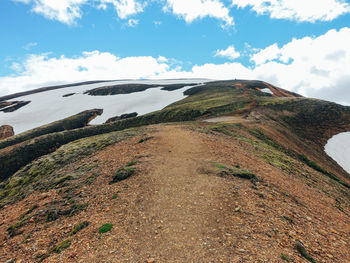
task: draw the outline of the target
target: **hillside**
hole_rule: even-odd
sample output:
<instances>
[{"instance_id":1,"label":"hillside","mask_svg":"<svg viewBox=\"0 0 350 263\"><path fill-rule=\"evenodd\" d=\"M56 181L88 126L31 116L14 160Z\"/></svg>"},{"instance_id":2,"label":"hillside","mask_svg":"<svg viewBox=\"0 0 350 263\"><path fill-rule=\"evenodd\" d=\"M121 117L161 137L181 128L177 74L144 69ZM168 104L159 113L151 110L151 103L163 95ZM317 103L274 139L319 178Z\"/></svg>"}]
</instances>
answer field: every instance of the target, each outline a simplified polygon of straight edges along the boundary
<instances>
[{"instance_id":1,"label":"hillside","mask_svg":"<svg viewBox=\"0 0 350 263\"><path fill-rule=\"evenodd\" d=\"M90 120L103 113L98 109L89 109L77 115L36 128L0 141L0 262L350 262L350 175L324 152L324 146L333 135L350 130L350 108L329 102L306 98L260 81L233 80L203 83L184 89L185 98L160 110L132 118L98 125L87 125ZM152 85L142 87L138 85L108 86L91 91L96 96L108 96L117 92L140 92L145 89L155 89ZM183 89L184 85L177 84L167 89Z\"/></svg>"}]
</instances>

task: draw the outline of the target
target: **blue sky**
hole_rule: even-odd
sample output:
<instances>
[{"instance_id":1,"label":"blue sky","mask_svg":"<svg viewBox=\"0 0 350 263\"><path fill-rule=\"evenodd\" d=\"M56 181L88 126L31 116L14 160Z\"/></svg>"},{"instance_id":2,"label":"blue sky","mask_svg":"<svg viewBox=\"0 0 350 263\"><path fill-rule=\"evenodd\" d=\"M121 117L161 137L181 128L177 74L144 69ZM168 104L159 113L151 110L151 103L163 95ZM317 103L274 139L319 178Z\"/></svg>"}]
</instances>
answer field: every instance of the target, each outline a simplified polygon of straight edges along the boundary
<instances>
[{"instance_id":1,"label":"blue sky","mask_svg":"<svg viewBox=\"0 0 350 263\"><path fill-rule=\"evenodd\" d=\"M307 95L331 100L350 105L350 92L346 90L350 85L350 1L334 0L196 0L150 0L146 1L130 0L5 0L0 2L0 31L2 35L0 46L0 96L6 94L53 84L98 79L203 77L216 79L253 78L265 80L281 87Z\"/></svg>"}]
</instances>

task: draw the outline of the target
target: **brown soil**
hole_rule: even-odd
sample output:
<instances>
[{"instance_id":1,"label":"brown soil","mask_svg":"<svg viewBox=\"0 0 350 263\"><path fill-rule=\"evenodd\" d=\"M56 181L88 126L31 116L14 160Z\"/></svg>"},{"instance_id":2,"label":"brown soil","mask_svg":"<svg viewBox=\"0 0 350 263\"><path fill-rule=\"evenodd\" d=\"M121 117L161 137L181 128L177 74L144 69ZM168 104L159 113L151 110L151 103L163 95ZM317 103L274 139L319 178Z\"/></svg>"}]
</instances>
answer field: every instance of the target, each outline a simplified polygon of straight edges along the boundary
<instances>
[{"instance_id":1,"label":"brown soil","mask_svg":"<svg viewBox=\"0 0 350 263\"><path fill-rule=\"evenodd\" d=\"M350 218L348 205L341 210L336 207L336 201L328 194L332 189L325 191L307 185L303 177L285 173L255 156L238 141L221 134L204 134L182 125L155 125L148 132L152 138L142 143L138 143L139 138L134 138L109 147L81 161L87 163L98 163L99 175L92 185L83 187L80 194L90 206L79 214L68 218L62 218L50 223L31 223L25 227L25 233L9 239L6 230L7 226L16 222L16 218L34 204L39 204L39 209L47 203L60 198L58 188L47 193L33 195L15 205L4 207L0 213L0 263L12 259L22 262L37 262L41 254L51 254L43 262L284 262L281 258L281 253L290 256L290 262L307 262L295 248L296 241L301 241L317 262L350 262L349 248L350 242ZM251 170L259 177L260 181L254 184L248 180L237 178L224 178L218 176L218 169L212 162L220 163L231 167L236 165ZM109 185L114 171L133 160L138 160L136 166L136 175L118 183ZM72 240L71 246L59 254L49 252L52 246L68 238ZM72 225L86 220L90 222L90 226L69 238ZM114 228L109 232L99 235L98 228L106 223L112 223ZM21 242L27 233L32 233L27 243ZM321 176L311 169L308 172L316 177ZM117 198L111 199L116 192Z\"/></svg>"}]
</instances>

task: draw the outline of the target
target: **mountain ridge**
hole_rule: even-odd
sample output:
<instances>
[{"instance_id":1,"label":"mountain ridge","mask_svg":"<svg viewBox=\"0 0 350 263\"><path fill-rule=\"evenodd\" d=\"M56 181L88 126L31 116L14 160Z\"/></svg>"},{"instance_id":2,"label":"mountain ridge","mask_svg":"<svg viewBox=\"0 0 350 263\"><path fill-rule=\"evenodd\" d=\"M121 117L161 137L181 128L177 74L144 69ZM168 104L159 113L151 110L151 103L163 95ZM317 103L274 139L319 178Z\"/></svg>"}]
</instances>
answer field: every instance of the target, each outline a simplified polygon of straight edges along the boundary
<instances>
[{"instance_id":1,"label":"mountain ridge","mask_svg":"<svg viewBox=\"0 0 350 263\"><path fill-rule=\"evenodd\" d=\"M348 230L350 219L350 175L324 152L323 147L329 138L340 132L350 131L350 108L332 103L303 97L263 82L235 80L209 82L185 90L187 97L155 112L133 118L100 125L82 125L38 135L36 129L26 132L28 137L18 144L11 137L0 142L0 165L13 168L0 183L0 215L4 222L0 227L0 260L23 260L27 262L237 262L345 262L350 259L347 250L350 238ZM273 94L262 92L267 87ZM56 122L56 127L63 127L60 122Z\"/></svg>"}]
</instances>

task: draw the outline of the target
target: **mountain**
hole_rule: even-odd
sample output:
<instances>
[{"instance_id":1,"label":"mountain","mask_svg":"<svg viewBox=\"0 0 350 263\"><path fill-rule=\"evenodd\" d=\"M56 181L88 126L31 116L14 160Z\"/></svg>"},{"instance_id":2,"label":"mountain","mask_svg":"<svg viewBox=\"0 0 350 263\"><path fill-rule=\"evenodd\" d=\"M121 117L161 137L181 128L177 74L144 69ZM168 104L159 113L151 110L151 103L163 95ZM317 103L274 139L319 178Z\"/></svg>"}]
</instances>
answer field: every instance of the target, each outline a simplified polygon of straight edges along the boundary
<instances>
[{"instance_id":1,"label":"mountain","mask_svg":"<svg viewBox=\"0 0 350 263\"><path fill-rule=\"evenodd\" d=\"M0 262L350 262L349 248L350 236L350 174L324 151L324 147L338 134L350 131L350 108L330 102L307 98L261 81L238 80L224 81L196 80L168 80L164 81L135 81L91 83L30 92L0 99L0 110L27 103L13 111L1 113L1 125L13 125L16 134L0 141L0 245Z\"/></svg>"}]
</instances>

